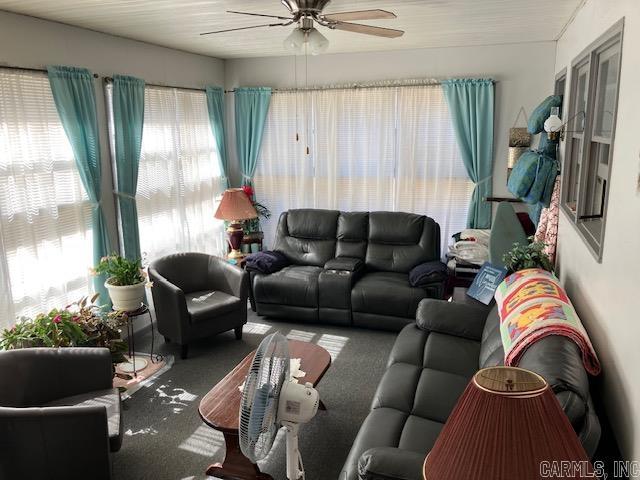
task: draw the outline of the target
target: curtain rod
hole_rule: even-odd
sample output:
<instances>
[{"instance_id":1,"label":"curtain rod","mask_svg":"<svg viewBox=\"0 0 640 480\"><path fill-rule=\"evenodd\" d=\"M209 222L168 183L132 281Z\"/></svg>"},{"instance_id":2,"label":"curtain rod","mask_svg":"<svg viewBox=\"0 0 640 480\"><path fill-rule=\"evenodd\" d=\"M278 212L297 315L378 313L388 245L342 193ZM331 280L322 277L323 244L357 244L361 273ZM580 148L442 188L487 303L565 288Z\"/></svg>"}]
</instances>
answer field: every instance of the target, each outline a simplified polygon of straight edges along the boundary
<instances>
[{"instance_id":1,"label":"curtain rod","mask_svg":"<svg viewBox=\"0 0 640 480\"><path fill-rule=\"evenodd\" d=\"M203 92L206 90L203 88L191 87L187 87L168 85L145 83L145 86L165 88L172 88L185 90L198 91ZM113 78L106 76L108 77L104 77L104 82L108 84L113 82Z\"/></svg>"},{"instance_id":2,"label":"curtain rod","mask_svg":"<svg viewBox=\"0 0 640 480\"><path fill-rule=\"evenodd\" d=\"M44 73L48 73L47 69L39 68L32 68L16 66L6 65L0 65L0 68L16 70L20 70L34 72ZM99 78L99 75L98 75L94 73L92 78Z\"/></svg>"},{"instance_id":3,"label":"curtain rod","mask_svg":"<svg viewBox=\"0 0 640 480\"><path fill-rule=\"evenodd\" d=\"M374 84L349 84L332 86L328 86L288 88L273 88L272 93L297 92L335 90L347 90L351 89L355 90L362 89L383 88L387 88L421 86L435 86L440 85L444 82L440 80L427 81L405 82L386 84L382 84L378 85ZM236 88L229 90L225 90L224 93L235 93ZM493 84L497 84L500 81L491 80Z\"/></svg>"}]
</instances>

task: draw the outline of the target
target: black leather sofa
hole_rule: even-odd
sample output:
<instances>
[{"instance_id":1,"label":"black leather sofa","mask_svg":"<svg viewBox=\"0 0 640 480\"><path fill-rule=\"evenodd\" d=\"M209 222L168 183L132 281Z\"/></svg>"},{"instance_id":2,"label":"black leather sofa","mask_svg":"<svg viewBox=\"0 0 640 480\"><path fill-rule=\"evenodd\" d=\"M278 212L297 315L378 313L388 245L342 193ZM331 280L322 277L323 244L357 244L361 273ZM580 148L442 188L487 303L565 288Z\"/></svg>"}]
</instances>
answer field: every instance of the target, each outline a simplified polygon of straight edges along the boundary
<instances>
[{"instance_id":1,"label":"black leather sofa","mask_svg":"<svg viewBox=\"0 0 640 480\"><path fill-rule=\"evenodd\" d=\"M492 309L464 304L429 299L421 301L415 323L405 327L398 336L389 358L387 369L377 389L369 414L363 423L340 475L340 480L422 480L422 464L454 406L471 378L478 369L503 364L504 356L496 306ZM592 406L588 379L577 344L564 337L551 335L530 346L521 359L519 366L541 374L551 386L589 456L593 456L600 438L600 424Z\"/></svg>"},{"instance_id":2,"label":"black leather sofa","mask_svg":"<svg viewBox=\"0 0 640 480\"><path fill-rule=\"evenodd\" d=\"M409 282L409 271L421 263L440 259L440 227L434 220L426 216L397 212L344 212L329 210L301 209L284 212L279 219L274 248L287 256L292 264L272 274L251 272L252 306L259 315L302 321L366 327L396 331L413 321L418 304L424 297L442 298L445 282L436 281L421 288L412 287Z\"/></svg>"}]
</instances>

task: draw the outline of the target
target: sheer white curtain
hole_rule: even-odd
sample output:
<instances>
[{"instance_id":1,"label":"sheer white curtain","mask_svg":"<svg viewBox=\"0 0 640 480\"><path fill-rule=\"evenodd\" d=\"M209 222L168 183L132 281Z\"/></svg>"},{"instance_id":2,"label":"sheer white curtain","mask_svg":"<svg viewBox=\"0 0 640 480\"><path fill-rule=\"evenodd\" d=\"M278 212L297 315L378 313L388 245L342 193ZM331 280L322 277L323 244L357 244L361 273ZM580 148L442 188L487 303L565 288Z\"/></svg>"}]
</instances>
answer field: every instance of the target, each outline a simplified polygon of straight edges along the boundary
<instances>
[{"instance_id":1,"label":"sheer white curtain","mask_svg":"<svg viewBox=\"0 0 640 480\"><path fill-rule=\"evenodd\" d=\"M267 247L273 242L278 215L287 209L306 207L337 209L348 211L407 211L431 216L441 225L443 252L451 235L465 228L468 203L473 188L459 155L448 108L440 85L421 86L373 87L358 89L332 89L301 92L274 92L254 182L258 199L271 208L274 214L271 220L263 223ZM310 146L310 155L304 154L307 142ZM296 130L302 135L298 143L295 139ZM309 142L304 136L308 130Z\"/></svg>"},{"instance_id":2,"label":"sheer white curtain","mask_svg":"<svg viewBox=\"0 0 640 480\"><path fill-rule=\"evenodd\" d=\"M291 208L315 208L313 158L306 154L306 130L301 124L297 125L296 109L303 111L307 99L292 91L272 96L261 148L262 158L269 158L265 163L259 158L256 175L253 182L259 200L264 201L273 214L270 220L261 219L261 226L265 234L266 243L271 244L275 234L275 229L280 213Z\"/></svg>"},{"instance_id":3,"label":"sheer white curtain","mask_svg":"<svg viewBox=\"0 0 640 480\"><path fill-rule=\"evenodd\" d=\"M202 91L146 86L145 91L145 107L143 132L137 189L136 193L141 251L148 261L176 252L196 251L219 255L225 253L224 227L223 222L214 218L216 199L223 191L215 142L210 129L205 95Z\"/></svg>"},{"instance_id":4,"label":"sheer white curtain","mask_svg":"<svg viewBox=\"0 0 640 480\"><path fill-rule=\"evenodd\" d=\"M56 307L60 308L88 294L90 281L88 270L92 265L92 253L91 208L81 183L71 149L57 113L46 74L0 68L0 319L0 327L12 324L16 317L29 316Z\"/></svg>"},{"instance_id":5,"label":"sheer white curtain","mask_svg":"<svg viewBox=\"0 0 640 480\"><path fill-rule=\"evenodd\" d=\"M453 129L450 114L443 91L440 86L410 86L397 89L397 160L394 210L425 214L435 219L441 227L441 246L446 250L450 236L466 228L467 210L473 187L460 156Z\"/></svg>"}]
</instances>

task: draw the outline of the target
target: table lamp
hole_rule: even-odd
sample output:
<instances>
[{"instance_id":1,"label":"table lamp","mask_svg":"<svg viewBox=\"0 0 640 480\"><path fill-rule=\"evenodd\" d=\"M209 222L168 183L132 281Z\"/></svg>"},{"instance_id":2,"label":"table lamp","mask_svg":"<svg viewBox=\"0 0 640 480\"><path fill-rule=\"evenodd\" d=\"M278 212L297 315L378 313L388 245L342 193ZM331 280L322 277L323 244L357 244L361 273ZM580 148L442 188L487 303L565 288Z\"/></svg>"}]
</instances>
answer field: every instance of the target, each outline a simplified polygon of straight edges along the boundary
<instances>
[{"instance_id":1,"label":"table lamp","mask_svg":"<svg viewBox=\"0 0 640 480\"><path fill-rule=\"evenodd\" d=\"M232 188L226 190L214 215L218 219L224 220L229 222L227 230L228 240L231 250L227 258L236 259L242 258L243 254L240 250L243 237L243 233L242 222L249 219L257 218L258 215L251 201L246 194L241 188Z\"/></svg>"},{"instance_id":2,"label":"table lamp","mask_svg":"<svg viewBox=\"0 0 640 480\"><path fill-rule=\"evenodd\" d=\"M593 478L594 469L573 428L549 386L541 376L527 370L513 367L494 367L481 370L475 374L448 419L433 447L424 462L423 473L425 480L535 480L539 480L544 469L560 468L561 462L569 461L579 471L573 471L571 478L578 479Z\"/></svg>"}]
</instances>

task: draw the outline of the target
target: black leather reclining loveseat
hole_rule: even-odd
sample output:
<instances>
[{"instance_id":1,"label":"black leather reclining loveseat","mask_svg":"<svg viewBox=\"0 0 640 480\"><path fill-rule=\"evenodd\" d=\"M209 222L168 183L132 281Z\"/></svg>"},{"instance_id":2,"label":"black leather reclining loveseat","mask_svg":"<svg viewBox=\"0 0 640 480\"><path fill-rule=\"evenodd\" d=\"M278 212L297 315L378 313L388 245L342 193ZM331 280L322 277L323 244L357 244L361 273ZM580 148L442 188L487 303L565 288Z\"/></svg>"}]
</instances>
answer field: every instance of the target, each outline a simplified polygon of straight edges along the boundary
<instances>
[{"instance_id":1,"label":"black leather reclining loveseat","mask_svg":"<svg viewBox=\"0 0 640 480\"><path fill-rule=\"evenodd\" d=\"M412 268L422 263L440 260L440 226L430 217L400 212L344 212L329 210L301 209L284 212L279 219L274 248L287 256L292 264L272 274L251 272L252 306L258 314L300 321L350 325L397 331L414 320L418 303L425 298L442 298L444 285L442 278L419 288L410 286L409 273Z\"/></svg>"},{"instance_id":2,"label":"black leather reclining loveseat","mask_svg":"<svg viewBox=\"0 0 640 480\"><path fill-rule=\"evenodd\" d=\"M422 466L426 455L431 449L440 431L472 376L481 368L503 365L504 353L500 332L497 306L492 309L438 300L428 299L421 302L414 323L407 326L399 333L389 358L386 372L379 384L369 414L362 424L339 478L343 480L422 480ZM531 345L520 359L519 366L538 373L549 383L589 456L593 456L600 439L601 429L591 401L588 375L584 368L580 350L574 342L563 336L549 336Z\"/></svg>"}]
</instances>

